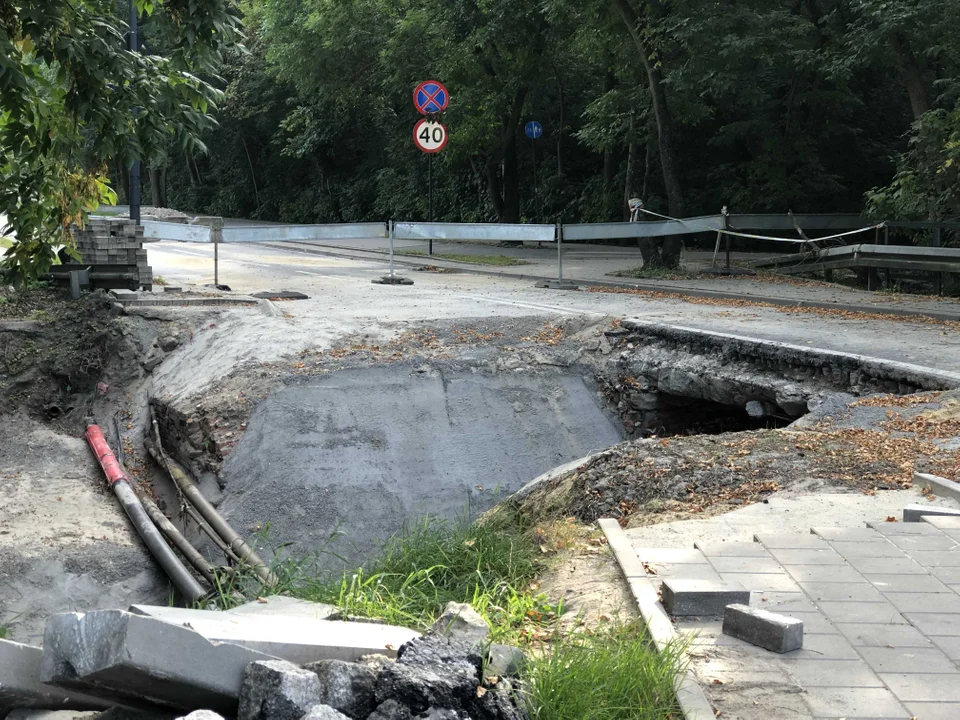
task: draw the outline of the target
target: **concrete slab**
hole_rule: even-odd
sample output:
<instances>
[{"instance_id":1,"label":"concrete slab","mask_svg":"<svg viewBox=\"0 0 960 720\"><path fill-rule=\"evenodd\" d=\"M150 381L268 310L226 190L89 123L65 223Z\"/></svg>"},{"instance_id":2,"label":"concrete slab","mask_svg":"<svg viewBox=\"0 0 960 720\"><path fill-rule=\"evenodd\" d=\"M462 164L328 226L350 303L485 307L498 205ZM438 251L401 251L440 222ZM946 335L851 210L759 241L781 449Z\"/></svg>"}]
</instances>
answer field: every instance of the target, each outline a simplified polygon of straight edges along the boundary
<instances>
[{"instance_id":1,"label":"concrete slab","mask_svg":"<svg viewBox=\"0 0 960 720\"><path fill-rule=\"evenodd\" d=\"M941 530L956 530L960 529L960 518L952 515L924 515L924 522Z\"/></svg>"},{"instance_id":2,"label":"concrete slab","mask_svg":"<svg viewBox=\"0 0 960 720\"><path fill-rule=\"evenodd\" d=\"M289 617L299 617L317 619L328 619L338 614L340 610L335 606L323 603L316 603L286 596L272 595L239 606L226 611L231 614L272 615L281 615Z\"/></svg>"},{"instance_id":3,"label":"concrete slab","mask_svg":"<svg viewBox=\"0 0 960 720\"><path fill-rule=\"evenodd\" d=\"M0 640L0 718L13 708L32 708L54 710L66 709L73 710L100 710L110 708L114 703L76 692L69 691L42 683L40 679L40 668L42 656L42 649L5 640Z\"/></svg>"},{"instance_id":4,"label":"concrete slab","mask_svg":"<svg viewBox=\"0 0 960 720\"><path fill-rule=\"evenodd\" d=\"M154 704L181 710L191 710L200 707L231 714L235 713L244 670L252 661L273 659L264 654L235 645L214 643L192 630L155 619L118 611L99 611L84 614L70 613L52 616L47 622L40 676L42 681L138 707Z\"/></svg>"},{"instance_id":5,"label":"concrete slab","mask_svg":"<svg viewBox=\"0 0 960 720\"><path fill-rule=\"evenodd\" d=\"M283 615L244 613L235 613L150 606L131 606L137 608L137 612L146 613L163 622L188 627L210 641L235 644L300 665L321 660L341 660L353 662L368 654L382 654L395 658L396 650L404 643L421 635L406 628L375 623L324 620L300 615Z\"/></svg>"}]
</instances>

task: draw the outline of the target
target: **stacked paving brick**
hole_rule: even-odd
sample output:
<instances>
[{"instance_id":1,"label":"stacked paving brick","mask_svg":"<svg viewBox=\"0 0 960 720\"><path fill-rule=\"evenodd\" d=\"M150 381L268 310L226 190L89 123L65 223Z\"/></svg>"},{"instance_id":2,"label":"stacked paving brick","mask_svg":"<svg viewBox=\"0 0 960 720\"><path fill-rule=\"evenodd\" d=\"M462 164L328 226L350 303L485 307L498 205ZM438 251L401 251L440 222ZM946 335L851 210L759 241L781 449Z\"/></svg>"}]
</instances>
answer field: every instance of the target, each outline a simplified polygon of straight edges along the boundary
<instances>
[{"instance_id":1,"label":"stacked paving brick","mask_svg":"<svg viewBox=\"0 0 960 720\"><path fill-rule=\"evenodd\" d=\"M132 273L131 290L135 284L147 290L152 290L153 277L152 268L148 265L147 252L143 247L143 228L132 221L124 218L90 218L84 229L74 231L77 249L84 265L102 265L125 266L124 270Z\"/></svg>"}]
</instances>

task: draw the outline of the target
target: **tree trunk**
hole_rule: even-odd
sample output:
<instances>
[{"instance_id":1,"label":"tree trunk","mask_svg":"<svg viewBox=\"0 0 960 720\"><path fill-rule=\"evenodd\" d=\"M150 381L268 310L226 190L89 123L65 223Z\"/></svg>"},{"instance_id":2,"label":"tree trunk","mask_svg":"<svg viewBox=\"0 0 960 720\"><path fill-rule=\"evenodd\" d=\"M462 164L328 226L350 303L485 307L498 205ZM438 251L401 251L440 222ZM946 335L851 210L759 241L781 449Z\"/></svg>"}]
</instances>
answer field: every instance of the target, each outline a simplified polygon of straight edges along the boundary
<instances>
[{"instance_id":1,"label":"tree trunk","mask_svg":"<svg viewBox=\"0 0 960 720\"><path fill-rule=\"evenodd\" d=\"M491 201L494 207L494 211L497 217L498 221L502 221L504 213L504 206L498 165L491 156L486 163L486 169L488 192Z\"/></svg>"},{"instance_id":2,"label":"tree trunk","mask_svg":"<svg viewBox=\"0 0 960 720\"><path fill-rule=\"evenodd\" d=\"M150 167L148 171L149 175L151 190L151 201L154 207L163 207L162 202L160 188L160 176L159 169L155 167Z\"/></svg>"},{"instance_id":3,"label":"tree trunk","mask_svg":"<svg viewBox=\"0 0 960 720\"><path fill-rule=\"evenodd\" d=\"M604 147L603 168L603 181L605 194L611 190L616 171L616 167L614 159L614 148L609 146ZM603 90L604 95L613 90L615 83L615 77L612 71L608 70L604 77Z\"/></svg>"},{"instance_id":4,"label":"tree trunk","mask_svg":"<svg viewBox=\"0 0 960 720\"><path fill-rule=\"evenodd\" d=\"M167 178L167 169L165 165L161 170L160 175L161 201L163 207L168 207Z\"/></svg>"},{"instance_id":5,"label":"tree trunk","mask_svg":"<svg viewBox=\"0 0 960 720\"><path fill-rule=\"evenodd\" d=\"M670 214L674 217L684 217L684 205L678 163L676 158L674 138L674 124L669 108L661 72L651 59L652 53L639 29L639 17L633 9L628 0L613 0L615 6L622 18L633 39L647 76L658 134L658 143L664 182Z\"/></svg>"},{"instance_id":6,"label":"tree trunk","mask_svg":"<svg viewBox=\"0 0 960 720\"><path fill-rule=\"evenodd\" d=\"M553 67L557 80L559 96L559 120L556 143L557 165L557 176L562 177L564 173L562 155L562 149L565 121L565 89L563 79L555 63Z\"/></svg>"},{"instance_id":7,"label":"tree trunk","mask_svg":"<svg viewBox=\"0 0 960 720\"><path fill-rule=\"evenodd\" d=\"M914 118L918 119L930 109L929 101L926 84L923 78L922 69L916 57L913 53L906 38L899 34L895 34L890 40L897 60L897 65L906 88Z\"/></svg>"},{"instance_id":8,"label":"tree trunk","mask_svg":"<svg viewBox=\"0 0 960 720\"><path fill-rule=\"evenodd\" d=\"M259 212L260 206L259 193L252 160L244 137L241 134L240 139L248 161L248 165L255 197L256 208L256 212Z\"/></svg>"},{"instance_id":9,"label":"tree trunk","mask_svg":"<svg viewBox=\"0 0 960 720\"><path fill-rule=\"evenodd\" d=\"M503 179L502 183L503 191L503 213L500 222L509 223L520 223L520 205L519 168L516 137L515 132L510 137L504 152L503 163Z\"/></svg>"},{"instance_id":10,"label":"tree trunk","mask_svg":"<svg viewBox=\"0 0 960 720\"><path fill-rule=\"evenodd\" d=\"M636 141L629 144L624 186L624 191L622 207L622 219L627 222L630 218L629 201L634 194L633 182L634 170L638 148Z\"/></svg>"},{"instance_id":11,"label":"tree trunk","mask_svg":"<svg viewBox=\"0 0 960 720\"><path fill-rule=\"evenodd\" d=\"M188 171L188 175L191 187L195 187L199 184L199 180L194 171L194 167L189 156L185 155L185 159L186 167Z\"/></svg>"},{"instance_id":12,"label":"tree trunk","mask_svg":"<svg viewBox=\"0 0 960 720\"><path fill-rule=\"evenodd\" d=\"M644 174L640 198L647 198L650 176L651 160L651 143L649 139L645 143L645 157Z\"/></svg>"},{"instance_id":13,"label":"tree trunk","mask_svg":"<svg viewBox=\"0 0 960 720\"><path fill-rule=\"evenodd\" d=\"M499 222L518 222L520 213L519 204L519 176L516 149L516 134L528 88L522 87L516 92L510 114L502 118L502 132L499 145L495 152L488 156L486 164L488 187ZM502 169L503 174L502 181L499 174Z\"/></svg>"}]
</instances>

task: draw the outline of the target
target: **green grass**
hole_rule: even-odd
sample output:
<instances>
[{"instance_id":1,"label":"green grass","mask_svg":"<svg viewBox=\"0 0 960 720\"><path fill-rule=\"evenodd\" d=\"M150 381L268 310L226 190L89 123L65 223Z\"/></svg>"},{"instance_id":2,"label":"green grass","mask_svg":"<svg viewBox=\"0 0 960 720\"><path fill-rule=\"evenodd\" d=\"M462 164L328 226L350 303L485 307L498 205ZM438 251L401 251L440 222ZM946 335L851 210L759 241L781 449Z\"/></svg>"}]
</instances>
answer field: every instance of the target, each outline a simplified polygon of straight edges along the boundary
<instances>
[{"instance_id":1,"label":"green grass","mask_svg":"<svg viewBox=\"0 0 960 720\"><path fill-rule=\"evenodd\" d=\"M539 568L539 546L517 517L502 511L483 523L447 522L428 517L409 525L384 545L380 555L366 566L335 576L317 571L315 559L295 560L274 563L279 585L273 592L338 606L347 615L377 618L389 623L426 629L438 618L447 602L469 602L491 625L494 639L518 641L553 622L563 608L550 604L545 596L530 589ZM257 590L248 573L241 573L220 588L217 603L222 606L243 602L237 596L256 596Z\"/></svg>"},{"instance_id":2,"label":"green grass","mask_svg":"<svg viewBox=\"0 0 960 720\"><path fill-rule=\"evenodd\" d=\"M661 653L654 650L640 622L605 628L592 635L575 635L562 639L551 649L533 660L526 677L526 701L531 720L663 720L683 718L675 699L674 678L681 665L682 649L678 647Z\"/></svg>"},{"instance_id":3,"label":"green grass","mask_svg":"<svg viewBox=\"0 0 960 720\"><path fill-rule=\"evenodd\" d=\"M0 624L0 640L6 639L8 637L9 631L6 625L4 625Z\"/></svg>"},{"instance_id":4,"label":"green grass","mask_svg":"<svg viewBox=\"0 0 960 720\"><path fill-rule=\"evenodd\" d=\"M159 286L166 286L168 283L164 277L160 275L155 275L153 279L153 284Z\"/></svg>"},{"instance_id":5,"label":"green grass","mask_svg":"<svg viewBox=\"0 0 960 720\"><path fill-rule=\"evenodd\" d=\"M461 262L470 264L474 264L498 266L516 266L530 264L526 261L518 258L502 255L483 255L448 253L434 253L430 255L424 250L415 249L411 250L406 250L396 251L396 255L403 255L433 258Z\"/></svg>"}]
</instances>

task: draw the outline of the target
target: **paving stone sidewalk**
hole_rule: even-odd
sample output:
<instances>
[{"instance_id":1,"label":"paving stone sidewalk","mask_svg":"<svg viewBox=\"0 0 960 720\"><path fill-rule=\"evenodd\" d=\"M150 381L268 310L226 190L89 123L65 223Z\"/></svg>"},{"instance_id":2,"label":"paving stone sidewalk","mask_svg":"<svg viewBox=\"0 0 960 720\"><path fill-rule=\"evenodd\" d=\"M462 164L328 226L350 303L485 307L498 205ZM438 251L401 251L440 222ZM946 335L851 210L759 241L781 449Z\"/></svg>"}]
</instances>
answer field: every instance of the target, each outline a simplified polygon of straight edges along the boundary
<instances>
[{"instance_id":1,"label":"paving stone sidewalk","mask_svg":"<svg viewBox=\"0 0 960 720\"><path fill-rule=\"evenodd\" d=\"M634 546L640 561L659 578L713 579L751 590L751 605L804 620L804 649L778 655L721 634L721 619L680 618L675 624L681 633L694 633L690 654L698 677L723 718L774 720L781 718L812 718L954 720L960 717L960 517L925 517L921 523L871 522L860 528L814 528L808 533L759 533L752 542L697 542L693 548L650 548Z\"/></svg>"}]
</instances>

